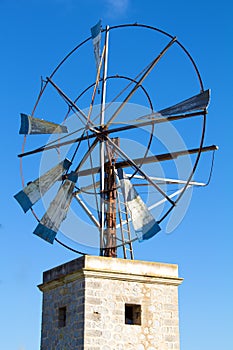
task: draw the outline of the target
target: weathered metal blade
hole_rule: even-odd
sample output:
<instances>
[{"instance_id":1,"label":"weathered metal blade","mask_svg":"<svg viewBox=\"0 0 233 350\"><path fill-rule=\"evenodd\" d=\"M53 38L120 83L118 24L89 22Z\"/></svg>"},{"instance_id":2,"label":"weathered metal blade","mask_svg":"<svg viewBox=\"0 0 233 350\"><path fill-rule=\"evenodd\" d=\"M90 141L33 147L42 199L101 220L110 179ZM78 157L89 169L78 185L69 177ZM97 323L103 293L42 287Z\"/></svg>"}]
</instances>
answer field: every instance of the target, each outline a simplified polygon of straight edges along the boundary
<instances>
[{"instance_id":1,"label":"weathered metal blade","mask_svg":"<svg viewBox=\"0 0 233 350\"><path fill-rule=\"evenodd\" d=\"M54 134L63 133L67 133L68 131L66 126L61 125L51 122L46 121L42 119L35 118L31 116L24 114L21 113L21 125L20 129L19 134L51 134L56 133Z\"/></svg>"},{"instance_id":2,"label":"weathered metal blade","mask_svg":"<svg viewBox=\"0 0 233 350\"><path fill-rule=\"evenodd\" d=\"M94 50L94 54L96 63L96 66L97 72L99 67L100 61L100 52L101 34L101 20L99 20L99 22L94 26L91 29L92 38Z\"/></svg>"},{"instance_id":3,"label":"weathered metal blade","mask_svg":"<svg viewBox=\"0 0 233 350\"><path fill-rule=\"evenodd\" d=\"M149 211L146 205L138 194L134 187L126 176L124 176L123 170L120 168L117 170L121 188L124 198L126 204L128 208L130 213L131 219L134 229L139 241L147 240L152 237L161 230L159 225Z\"/></svg>"},{"instance_id":4,"label":"weathered metal blade","mask_svg":"<svg viewBox=\"0 0 233 350\"><path fill-rule=\"evenodd\" d=\"M21 206L25 213L43 196L64 173L70 166L71 162L67 159L61 162L34 181L29 183L26 187L14 196L14 197L18 202Z\"/></svg>"},{"instance_id":5,"label":"weathered metal blade","mask_svg":"<svg viewBox=\"0 0 233 350\"><path fill-rule=\"evenodd\" d=\"M73 195L73 193L77 179L77 175L75 172L71 172L68 177L60 187L57 194L54 199L51 203L47 211L37 226L34 232L37 235L52 244L54 240L62 222L66 218L68 210L70 206Z\"/></svg>"},{"instance_id":6,"label":"weathered metal blade","mask_svg":"<svg viewBox=\"0 0 233 350\"><path fill-rule=\"evenodd\" d=\"M151 210L166 202L168 200L165 198L155 203L148 207L148 210ZM177 195L183 191L184 187L182 187L182 188L178 190L170 195L169 196L171 199L177 196ZM121 223L124 225L126 225L127 221L125 220ZM119 228L120 226L120 224L118 224L117 223L116 228ZM190 184L187 188L191 188ZM128 221L131 221L131 219L130 217Z\"/></svg>"},{"instance_id":7,"label":"weathered metal blade","mask_svg":"<svg viewBox=\"0 0 233 350\"><path fill-rule=\"evenodd\" d=\"M205 110L208 106L210 98L210 90L205 90L207 91L201 92L201 93L183 101L168 108L158 111L158 114L162 116L167 116L171 115L185 113L200 110Z\"/></svg>"}]
</instances>

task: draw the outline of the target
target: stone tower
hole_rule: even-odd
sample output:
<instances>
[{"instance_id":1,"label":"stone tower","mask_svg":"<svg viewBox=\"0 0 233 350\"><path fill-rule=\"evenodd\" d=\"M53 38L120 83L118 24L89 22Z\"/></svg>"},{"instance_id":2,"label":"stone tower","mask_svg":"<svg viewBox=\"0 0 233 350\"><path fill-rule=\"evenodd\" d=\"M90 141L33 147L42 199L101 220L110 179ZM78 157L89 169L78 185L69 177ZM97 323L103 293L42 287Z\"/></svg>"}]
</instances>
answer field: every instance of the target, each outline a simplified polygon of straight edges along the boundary
<instances>
[{"instance_id":1,"label":"stone tower","mask_svg":"<svg viewBox=\"0 0 233 350\"><path fill-rule=\"evenodd\" d=\"M113 258L90 256L85 256L44 272L43 277L43 282L39 287L43 294L42 331L41 350L152 350L179 349L178 291L178 287L182 281L178 276L178 269L177 265Z\"/></svg>"}]
</instances>

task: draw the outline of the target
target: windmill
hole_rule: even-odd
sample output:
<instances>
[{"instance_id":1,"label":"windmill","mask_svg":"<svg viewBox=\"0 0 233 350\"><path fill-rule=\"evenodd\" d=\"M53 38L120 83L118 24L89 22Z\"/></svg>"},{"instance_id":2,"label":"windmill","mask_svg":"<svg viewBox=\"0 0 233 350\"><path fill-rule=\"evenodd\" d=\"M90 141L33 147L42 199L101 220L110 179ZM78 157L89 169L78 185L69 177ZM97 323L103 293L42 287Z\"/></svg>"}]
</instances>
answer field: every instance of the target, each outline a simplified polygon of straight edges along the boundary
<instances>
[{"instance_id":1,"label":"windmill","mask_svg":"<svg viewBox=\"0 0 233 350\"><path fill-rule=\"evenodd\" d=\"M31 211L39 222L33 233L51 244L55 241L70 249L80 252L76 247L77 239L68 239L68 244L60 230L61 226L75 201L77 216L85 217L95 227L98 249L101 256L116 257L121 248L124 258L134 259L133 242L148 240L160 231L163 223L179 205L186 192L194 186L202 187L207 184L193 180L202 153L216 150L218 146L204 146L207 109L210 97L210 91L205 89L196 64L187 49L173 35L154 27L141 24L124 24L103 28L99 21L91 30L91 36L85 39L66 55L49 76L41 81L41 88L31 114L21 114L20 134L24 135L22 152L19 156L21 163L25 158L35 164L33 157L50 154L47 161L53 165L34 180L25 185L23 176L23 189L14 196L25 212ZM47 193L52 193L45 213L39 217L34 209ZM27 137L41 137L45 139L43 135L53 135L38 147L33 139L33 148L25 151ZM83 235L76 225L75 230L82 244ZM183 141L178 135L187 131L187 139ZM52 123L40 118L51 114ZM59 160L56 164L51 161L51 152ZM160 70L166 73L165 77L160 74ZM94 60L91 52L94 47ZM188 143L196 145L189 148ZM186 85L190 78L192 83ZM169 147L165 142L166 137ZM181 67L176 69L174 65Z\"/></svg>"}]
</instances>

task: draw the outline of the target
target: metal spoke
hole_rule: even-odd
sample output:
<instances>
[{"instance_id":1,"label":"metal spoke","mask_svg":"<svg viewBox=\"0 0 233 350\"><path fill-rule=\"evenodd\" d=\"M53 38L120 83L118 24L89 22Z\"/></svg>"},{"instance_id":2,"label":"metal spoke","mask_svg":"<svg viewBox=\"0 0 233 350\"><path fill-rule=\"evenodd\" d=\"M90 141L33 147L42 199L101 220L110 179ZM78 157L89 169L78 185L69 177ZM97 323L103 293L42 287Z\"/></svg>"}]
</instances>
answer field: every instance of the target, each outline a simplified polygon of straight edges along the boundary
<instances>
[{"instance_id":1,"label":"metal spoke","mask_svg":"<svg viewBox=\"0 0 233 350\"><path fill-rule=\"evenodd\" d=\"M94 188L95 199L96 205L96 209L99 217L100 215L98 200L97 194L95 181L93 172L91 175L92 179L92 181ZM90 160L90 164L91 168L93 168L93 164L92 153L90 153L89 156ZM90 147L90 141L88 137L88 149L90 149L91 145ZM88 131L86 131L87 135L88 136Z\"/></svg>"},{"instance_id":2,"label":"metal spoke","mask_svg":"<svg viewBox=\"0 0 233 350\"><path fill-rule=\"evenodd\" d=\"M88 216L97 227L100 228L100 226L98 221L86 205L81 199L78 194L79 193L78 191L74 193L74 197L78 202L80 205L84 210Z\"/></svg>"},{"instance_id":3,"label":"metal spoke","mask_svg":"<svg viewBox=\"0 0 233 350\"><path fill-rule=\"evenodd\" d=\"M144 164L154 163L159 162L165 161L172 160L178 157L183 156L190 154L194 154L199 152L201 150L198 148L194 148L196 149L182 150L180 151L156 155L145 158L139 158L133 159L133 162L137 165L141 163L142 159L144 159ZM92 169L86 169L79 172L79 176L85 176L90 174L91 172L96 173L98 172L100 168L96 167ZM124 168L129 167L131 166L128 161L120 161L115 164L116 169L117 168ZM219 148L215 145L210 146L202 147L201 152L205 152L217 150Z\"/></svg>"},{"instance_id":4,"label":"metal spoke","mask_svg":"<svg viewBox=\"0 0 233 350\"><path fill-rule=\"evenodd\" d=\"M130 122L134 122L134 124L130 124L125 126L113 128L114 129L102 130L103 131L98 130L98 135L101 136L118 132L126 131L146 126L168 122L170 122L182 119L186 119L198 116L203 116L203 112L198 112L167 117L168 118L161 117L153 118L153 116L157 116L157 112L155 112L150 114L143 116L143 120L139 119ZM81 137L66 141L62 142L58 144L52 145L47 146L47 145L41 147L18 155L19 158L26 156L45 151L55 148L67 145L81 141L87 140L87 136L81 136ZM93 138L96 137L96 133L94 133L89 135L89 138ZM52 143L57 142L62 138L57 139L59 140L52 141ZM65 139L71 134L64 136ZM147 117L149 120L144 121ZM76 132L75 130L72 134ZM123 122L120 123L123 124Z\"/></svg>"},{"instance_id":5,"label":"metal spoke","mask_svg":"<svg viewBox=\"0 0 233 350\"><path fill-rule=\"evenodd\" d=\"M90 124L94 125L88 118L84 112L66 95L51 79L51 78L48 77L46 78L50 83L58 92L70 105L73 108L79 113L80 113L87 123L87 125L84 121L80 120L82 121L85 126L86 124L86 126ZM100 131L96 130L89 126L89 129L97 133Z\"/></svg>"},{"instance_id":6,"label":"metal spoke","mask_svg":"<svg viewBox=\"0 0 233 350\"><path fill-rule=\"evenodd\" d=\"M104 46L101 57L97 73L96 81L94 85L94 88L91 101L87 118L89 123L90 119L94 103L97 89L98 85L99 85L100 77L101 70L103 59L105 56L106 46Z\"/></svg>"},{"instance_id":7,"label":"metal spoke","mask_svg":"<svg viewBox=\"0 0 233 350\"><path fill-rule=\"evenodd\" d=\"M172 179L168 178L151 177L150 176L151 180L163 183L164 184L186 184L187 180ZM203 183L194 181L190 181L189 184L189 185L196 186L204 186L207 184ZM144 180L144 177L139 175L134 175L134 179L139 179ZM124 174L129 178L133 176L130 174ZM144 184L134 184L134 186L142 185L146 185Z\"/></svg>"},{"instance_id":8,"label":"metal spoke","mask_svg":"<svg viewBox=\"0 0 233 350\"><path fill-rule=\"evenodd\" d=\"M155 66L167 51L173 44L177 39L178 38L174 37L172 39L160 53L152 62L149 66L148 68L142 76L137 83L130 92L112 116L108 122L106 126L108 127L113 121L121 111L124 107L125 105L130 99L134 94L138 88L143 82L147 76L148 76Z\"/></svg>"},{"instance_id":9,"label":"metal spoke","mask_svg":"<svg viewBox=\"0 0 233 350\"><path fill-rule=\"evenodd\" d=\"M163 190L161 190L159 186L155 184L145 172L141 170L133 160L123 151L107 136L106 137L106 138L108 141L116 151L117 153L126 159L126 162L140 173L148 182L149 183L156 188L158 192L160 192L172 205L176 205L175 204Z\"/></svg>"},{"instance_id":10,"label":"metal spoke","mask_svg":"<svg viewBox=\"0 0 233 350\"><path fill-rule=\"evenodd\" d=\"M98 138L96 138L88 149L84 156L83 157L78 165L75 170L76 173L78 173L89 156L90 154L94 149L98 142Z\"/></svg>"}]
</instances>

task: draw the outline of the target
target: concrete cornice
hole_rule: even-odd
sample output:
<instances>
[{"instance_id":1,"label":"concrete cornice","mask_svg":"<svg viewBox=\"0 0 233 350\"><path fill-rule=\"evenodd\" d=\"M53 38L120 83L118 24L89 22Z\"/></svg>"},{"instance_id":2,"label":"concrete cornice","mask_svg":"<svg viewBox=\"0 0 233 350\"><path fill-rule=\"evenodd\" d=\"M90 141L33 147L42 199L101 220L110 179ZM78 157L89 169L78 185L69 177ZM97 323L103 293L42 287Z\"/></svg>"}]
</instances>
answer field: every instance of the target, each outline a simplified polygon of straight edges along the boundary
<instances>
[{"instance_id":1,"label":"concrete cornice","mask_svg":"<svg viewBox=\"0 0 233 350\"><path fill-rule=\"evenodd\" d=\"M79 279L95 278L113 280L130 281L142 283L158 284L162 284L178 286L182 283L183 279L178 276L178 266L173 264L168 264L142 261L107 258L86 256L78 261L77 265L76 260L45 272L45 281L37 287L44 292L72 282ZM74 266L78 269L74 272Z\"/></svg>"},{"instance_id":2,"label":"concrete cornice","mask_svg":"<svg viewBox=\"0 0 233 350\"><path fill-rule=\"evenodd\" d=\"M141 275L134 273L136 274L122 273L105 271L101 271L90 269L83 269L83 275L87 277L102 278L112 280L118 280L131 281L145 283L154 283L175 285L179 285L183 282L183 278L175 277L171 276L151 275Z\"/></svg>"}]
</instances>

